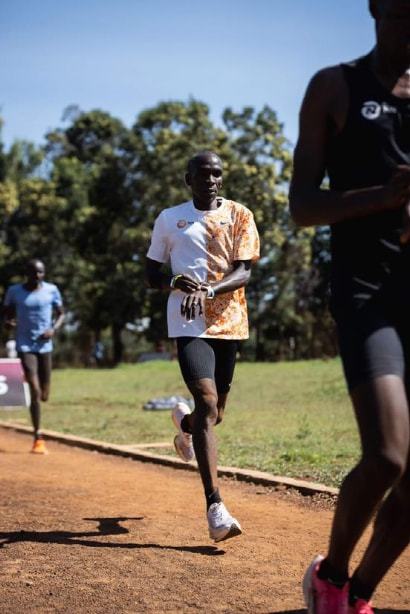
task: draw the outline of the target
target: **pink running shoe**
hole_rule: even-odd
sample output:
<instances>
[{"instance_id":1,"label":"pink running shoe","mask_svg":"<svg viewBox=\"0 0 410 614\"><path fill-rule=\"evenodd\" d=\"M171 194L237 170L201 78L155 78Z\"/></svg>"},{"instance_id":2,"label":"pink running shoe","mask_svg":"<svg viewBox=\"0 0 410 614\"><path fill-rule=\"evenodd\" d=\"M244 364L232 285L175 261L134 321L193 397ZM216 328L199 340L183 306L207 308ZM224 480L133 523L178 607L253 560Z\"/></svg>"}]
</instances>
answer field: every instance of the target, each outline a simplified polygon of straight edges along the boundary
<instances>
[{"instance_id":1,"label":"pink running shoe","mask_svg":"<svg viewBox=\"0 0 410 614\"><path fill-rule=\"evenodd\" d=\"M342 589L338 588L330 583L318 578L317 574L320 564L324 557L320 555L313 560L306 573L303 580L303 591L308 614L350 614L348 611L348 583Z\"/></svg>"},{"instance_id":2,"label":"pink running shoe","mask_svg":"<svg viewBox=\"0 0 410 614\"><path fill-rule=\"evenodd\" d=\"M371 602L366 601L362 599L358 599L355 603L354 606L349 606L348 614L374 614L374 610L371 606Z\"/></svg>"}]
</instances>

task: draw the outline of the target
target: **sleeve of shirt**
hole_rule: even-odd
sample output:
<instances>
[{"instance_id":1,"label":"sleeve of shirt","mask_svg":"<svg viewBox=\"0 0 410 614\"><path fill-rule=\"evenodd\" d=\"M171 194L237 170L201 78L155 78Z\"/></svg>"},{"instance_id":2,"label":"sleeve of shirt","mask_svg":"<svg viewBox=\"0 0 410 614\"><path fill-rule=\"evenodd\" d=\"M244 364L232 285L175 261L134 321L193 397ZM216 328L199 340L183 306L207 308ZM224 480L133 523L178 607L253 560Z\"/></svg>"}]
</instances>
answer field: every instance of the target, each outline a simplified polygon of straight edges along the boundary
<instances>
[{"instance_id":1,"label":"sleeve of shirt","mask_svg":"<svg viewBox=\"0 0 410 614\"><path fill-rule=\"evenodd\" d=\"M234 261L244 261L248 260L255 261L259 259L260 251L259 235L256 226L252 212L244 207L235 224L234 251Z\"/></svg>"},{"instance_id":2,"label":"sleeve of shirt","mask_svg":"<svg viewBox=\"0 0 410 614\"><path fill-rule=\"evenodd\" d=\"M57 286L54 286L53 290L52 299L52 303L53 307L61 307L63 304L61 294Z\"/></svg>"},{"instance_id":3,"label":"sleeve of shirt","mask_svg":"<svg viewBox=\"0 0 410 614\"><path fill-rule=\"evenodd\" d=\"M155 261L163 263L168 262L170 253L169 250L169 244L168 240L165 216L164 210L157 218L155 222L151 238L151 243L147 253L147 257Z\"/></svg>"},{"instance_id":4,"label":"sleeve of shirt","mask_svg":"<svg viewBox=\"0 0 410 614\"><path fill-rule=\"evenodd\" d=\"M9 287L6 292L5 298L4 301L4 306L7 307L8 307L15 304L14 297L14 292L12 287Z\"/></svg>"}]
</instances>

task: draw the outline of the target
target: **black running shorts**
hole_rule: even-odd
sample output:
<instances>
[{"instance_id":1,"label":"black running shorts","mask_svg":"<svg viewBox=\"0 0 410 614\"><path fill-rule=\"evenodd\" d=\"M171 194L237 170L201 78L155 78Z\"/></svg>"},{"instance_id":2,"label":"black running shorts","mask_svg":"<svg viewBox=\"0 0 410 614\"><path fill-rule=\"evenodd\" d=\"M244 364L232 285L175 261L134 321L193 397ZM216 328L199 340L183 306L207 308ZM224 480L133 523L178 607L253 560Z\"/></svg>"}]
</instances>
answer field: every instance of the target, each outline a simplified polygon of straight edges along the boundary
<instances>
[{"instance_id":1,"label":"black running shorts","mask_svg":"<svg viewBox=\"0 0 410 614\"><path fill-rule=\"evenodd\" d=\"M218 393L224 394L229 392L233 376L237 354L239 347L239 341L232 340L192 337L180 337L176 338L178 354L178 358L182 374L185 382L188 385L198 380L206 378L214 380Z\"/></svg>"},{"instance_id":2,"label":"black running shorts","mask_svg":"<svg viewBox=\"0 0 410 614\"><path fill-rule=\"evenodd\" d=\"M348 387L351 392L357 385L384 375L395 375L407 380L410 372L410 311L401 309L399 305L395 304L390 300L385 302L381 299L371 300L358 309L347 309L344 314L340 312L335 318L337 326L340 352Z\"/></svg>"}]
</instances>

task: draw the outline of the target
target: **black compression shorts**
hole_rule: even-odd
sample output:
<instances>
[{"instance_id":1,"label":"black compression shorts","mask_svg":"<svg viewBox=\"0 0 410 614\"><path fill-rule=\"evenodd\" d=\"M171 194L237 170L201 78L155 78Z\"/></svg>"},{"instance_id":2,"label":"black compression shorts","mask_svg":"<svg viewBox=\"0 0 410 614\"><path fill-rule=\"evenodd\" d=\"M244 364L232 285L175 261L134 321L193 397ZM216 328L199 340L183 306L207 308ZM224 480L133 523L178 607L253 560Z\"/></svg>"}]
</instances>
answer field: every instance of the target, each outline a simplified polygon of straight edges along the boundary
<instances>
[{"instance_id":1,"label":"black compression shorts","mask_svg":"<svg viewBox=\"0 0 410 614\"><path fill-rule=\"evenodd\" d=\"M337 326L340 352L348 387L351 392L357 385L384 375L396 375L408 381L410 370L410 312L401 308L391 300L387 301L373 299L358 309L347 309L344 314L339 312L335 318Z\"/></svg>"},{"instance_id":2,"label":"black compression shorts","mask_svg":"<svg viewBox=\"0 0 410 614\"><path fill-rule=\"evenodd\" d=\"M237 340L232 340L192 337L177 337L177 342L178 358L182 374L185 382L188 385L198 380L205 378L214 380L218 393L224 394L229 392L231 386L239 344Z\"/></svg>"}]
</instances>

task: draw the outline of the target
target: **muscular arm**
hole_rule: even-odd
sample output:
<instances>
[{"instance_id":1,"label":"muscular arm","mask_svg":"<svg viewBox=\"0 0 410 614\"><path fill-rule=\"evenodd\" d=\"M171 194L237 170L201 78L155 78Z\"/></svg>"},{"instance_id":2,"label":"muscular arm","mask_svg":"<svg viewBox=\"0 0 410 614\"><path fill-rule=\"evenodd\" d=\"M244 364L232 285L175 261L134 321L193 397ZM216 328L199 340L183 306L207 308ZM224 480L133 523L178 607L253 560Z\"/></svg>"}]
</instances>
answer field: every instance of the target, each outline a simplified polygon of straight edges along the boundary
<instances>
[{"instance_id":1,"label":"muscular arm","mask_svg":"<svg viewBox=\"0 0 410 614\"><path fill-rule=\"evenodd\" d=\"M320 189L325 172L326 164L326 153L330 137L342 129L346 118L348 103L348 90L340 67L333 67L324 70L315 75L308 87L300 113L300 133L294 156L294 168L289 197L291 214L296 223L303 226L331 224L348 219L365 216L384 210L402 207L410 196L410 167L399 167L396 174L388 185L342 192Z\"/></svg>"},{"instance_id":2,"label":"muscular arm","mask_svg":"<svg viewBox=\"0 0 410 614\"><path fill-rule=\"evenodd\" d=\"M53 327L54 331L57 331L62 325L64 321L65 317L65 315L64 310L62 306L57 306L55 309L56 316L57 316L55 321L54 322Z\"/></svg>"},{"instance_id":3,"label":"muscular arm","mask_svg":"<svg viewBox=\"0 0 410 614\"><path fill-rule=\"evenodd\" d=\"M170 274L162 271L163 263L147 258L146 257L145 278L148 286L154 289L171 291L170 283L173 276ZM174 287L183 291L184 292L193 292L199 288L199 284L187 276L183 275L178 278Z\"/></svg>"},{"instance_id":4,"label":"muscular arm","mask_svg":"<svg viewBox=\"0 0 410 614\"><path fill-rule=\"evenodd\" d=\"M211 285L216 295L219 294L231 292L241 287L246 286L249 281L251 274L251 261L236 261L233 266L234 266L233 270L221 280Z\"/></svg>"},{"instance_id":5,"label":"muscular arm","mask_svg":"<svg viewBox=\"0 0 410 614\"><path fill-rule=\"evenodd\" d=\"M44 339L48 339L52 338L59 328L61 328L65 318L64 310L62 306L56 306L54 309L56 316L57 316L51 328L44 331L41 336Z\"/></svg>"}]
</instances>

